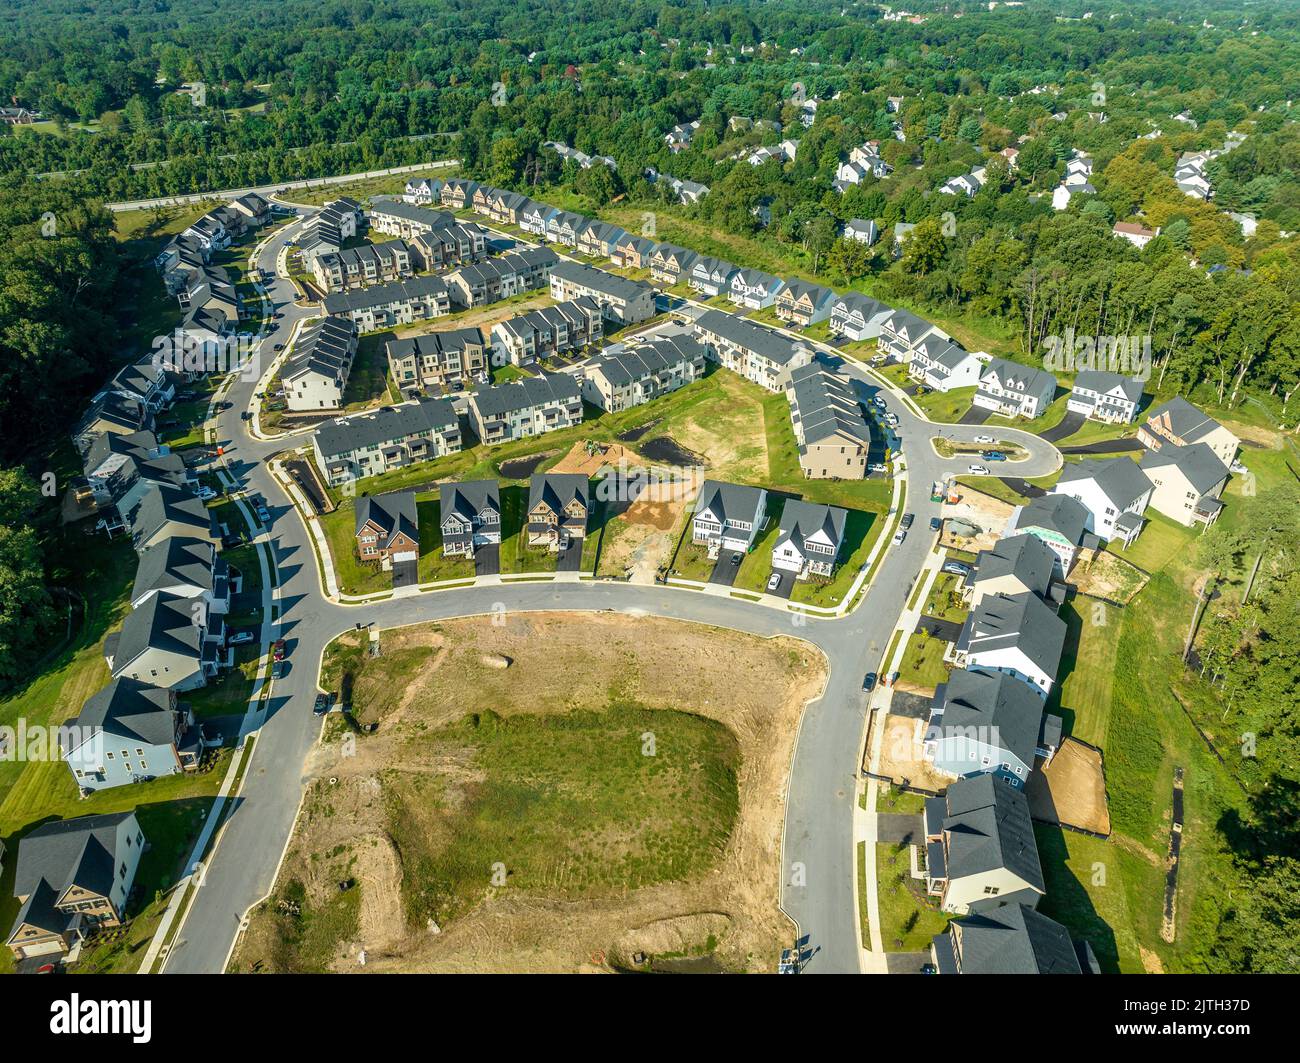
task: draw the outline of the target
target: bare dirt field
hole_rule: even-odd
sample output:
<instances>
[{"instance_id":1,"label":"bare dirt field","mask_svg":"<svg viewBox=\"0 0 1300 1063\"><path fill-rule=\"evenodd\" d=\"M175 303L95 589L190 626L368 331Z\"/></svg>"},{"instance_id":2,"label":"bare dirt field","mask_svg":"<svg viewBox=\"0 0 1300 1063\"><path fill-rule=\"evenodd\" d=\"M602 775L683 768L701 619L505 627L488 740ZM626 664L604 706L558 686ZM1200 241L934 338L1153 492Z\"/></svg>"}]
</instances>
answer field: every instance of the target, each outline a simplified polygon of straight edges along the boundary
<instances>
[{"instance_id":1,"label":"bare dirt field","mask_svg":"<svg viewBox=\"0 0 1300 1063\"><path fill-rule=\"evenodd\" d=\"M1080 742L1067 738L1062 743L1049 766L1032 774L1025 788L1033 817L1045 822L1062 823L1106 835L1110 834L1110 822L1103 775L1101 754Z\"/></svg>"},{"instance_id":2,"label":"bare dirt field","mask_svg":"<svg viewBox=\"0 0 1300 1063\"><path fill-rule=\"evenodd\" d=\"M1122 604L1129 603L1146 584L1150 577L1118 556L1103 550L1093 551L1081 551L1078 560L1071 570L1070 579L1075 585L1078 593Z\"/></svg>"},{"instance_id":3,"label":"bare dirt field","mask_svg":"<svg viewBox=\"0 0 1300 1063\"><path fill-rule=\"evenodd\" d=\"M971 538L960 538L952 535L946 522L941 540L942 547L974 552L992 548L1000 537L1015 508L1007 503L962 484L959 488L961 497L959 503L943 505L942 514L946 521L955 518L967 521L982 530L978 536Z\"/></svg>"},{"instance_id":4,"label":"bare dirt field","mask_svg":"<svg viewBox=\"0 0 1300 1063\"><path fill-rule=\"evenodd\" d=\"M889 714L884 716L882 724L877 713L877 722L872 726L884 728L882 733L872 735L868 748L875 748L878 742L880 753L876 773L888 777L897 783L932 791L942 791L951 783L951 779L936 772L923 755L924 735L927 724L926 720Z\"/></svg>"},{"instance_id":5,"label":"bare dirt field","mask_svg":"<svg viewBox=\"0 0 1300 1063\"><path fill-rule=\"evenodd\" d=\"M383 632L383 657L365 658L349 633L327 653L324 684L347 689L359 724L378 730L353 736L336 714L327 720L326 737L308 760L305 804L272 898L256 912L231 964L234 970L361 970L372 971L614 971L664 953L704 959L726 970L769 971L791 928L777 907L783 802L793 741L802 709L823 687L826 671L820 654L794 638L768 640L684 623L611 614L525 614L468 619ZM432 916L464 880L475 884L447 919ZM659 747L646 757L647 734Z\"/></svg>"},{"instance_id":6,"label":"bare dirt field","mask_svg":"<svg viewBox=\"0 0 1300 1063\"><path fill-rule=\"evenodd\" d=\"M597 474L601 469L609 467L617 468L622 463L638 464L639 460L634 453L617 443L602 444L588 453L586 440L575 444L549 471L557 473L580 473L591 477Z\"/></svg>"},{"instance_id":7,"label":"bare dirt field","mask_svg":"<svg viewBox=\"0 0 1300 1063\"><path fill-rule=\"evenodd\" d=\"M660 568L669 562L688 510L693 504L699 488L699 480L648 483L638 488L634 499L627 508L607 525L600 562L601 574L619 577L627 574L632 582L651 584Z\"/></svg>"}]
</instances>

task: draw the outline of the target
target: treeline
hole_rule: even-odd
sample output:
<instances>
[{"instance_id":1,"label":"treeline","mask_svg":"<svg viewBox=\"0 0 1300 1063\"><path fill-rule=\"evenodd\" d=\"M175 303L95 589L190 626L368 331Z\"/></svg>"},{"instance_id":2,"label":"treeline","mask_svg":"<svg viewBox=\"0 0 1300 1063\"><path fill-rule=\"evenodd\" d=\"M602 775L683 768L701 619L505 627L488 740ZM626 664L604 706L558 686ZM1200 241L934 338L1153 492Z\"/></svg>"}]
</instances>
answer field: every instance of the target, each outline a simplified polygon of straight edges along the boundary
<instances>
[{"instance_id":1,"label":"treeline","mask_svg":"<svg viewBox=\"0 0 1300 1063\"><path fill-rule=\"evenodd\" d=\"M66 188L9 181L0 182L0 689L25 675L46 646L55 615L48 585L53 570L71 559L52 556L58 532L59 500L68 485L55 476L61 465L55 452L84 408L86 399L121 361L118 350L118 250L108 213L96 202L82 200Z\"/></svg>"}]
</instances>

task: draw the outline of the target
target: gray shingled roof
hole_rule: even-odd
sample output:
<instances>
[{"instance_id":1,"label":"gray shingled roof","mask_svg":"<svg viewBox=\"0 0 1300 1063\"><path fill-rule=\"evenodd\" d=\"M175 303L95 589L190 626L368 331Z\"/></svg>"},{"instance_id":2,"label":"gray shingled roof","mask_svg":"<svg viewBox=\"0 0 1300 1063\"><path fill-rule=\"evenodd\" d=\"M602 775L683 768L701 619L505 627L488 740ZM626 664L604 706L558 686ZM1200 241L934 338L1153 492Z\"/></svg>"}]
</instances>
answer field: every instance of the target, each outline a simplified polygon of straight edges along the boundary
<instances>
[{"instance_id":1,"label":"gray shingled roof","mask_svg":"<svg viewBox=\"0 0 1300 1063\"><path fill-rule=\"evenodd\" d=\"M483 479L463 482L445 482L440 485L440 518L445 520L448 515L453 513L466 520L472 520L474 516L488 508L500 514L501 508L499 486L496 480Z\"/></svg>"},{"instance_id":2,"label":"gray shingled roof","mask_svg":"<svg viewBox=\"0 0 1300 1063\"><path fill-rule=\"evenodd\" d=\"M1055 553L1040 539L1025 532L1001 539L990 549L981 551L977 556L971 582L975 584L1013 574L1028 589L1040 595L1047 593L1056 559Z\"/></svg>"},{"instance_id":3,"label":"gray shingled roof","mask_svg":"<svg viewBox=\"0 0 1300 1063\"><path fill-rule=\"evenodd\" d=\"M648 285L580 263L568 260L559 260L551 269L551 277L558 277L562 280L582 285L600 293L611 297L629 302L633 301L651 289Z\"/></svg>"},{"instance_id":4,"label":"gray shingled roof","mask_svg":"<svg viewBox=\"0 0 1300 1063\"><path fill-rule=\"evenodd\" d=\"M784 504L779 522L778 535L773 547L774 551L788 540L794 540L802 553L804 541L821 530L825 533L837 551L842 544L847 517L847 511L839 507L787 498Z\"/></svg>"},{"instance_id":5,"label":"gray shingled roof","mask_svg":"<svg viewBox=\"0 0 1300 1063\"><path fill-rule=\"evenodd\" d=\"M1029 591L1013 595L998 594L986 596L966 620L957 644L959 650L972 654L991 652L1006 648L1017 648L1047 676L1054 678L1058 670L1066 632L1066 623L1036 595Z\"/></svg>"},{"instance_id":6,"label":"gray shingled roof","mask_svg":"<svg viewBox=\"0 0 1300 1063\"><path fill-rule=\"evenodd\" d=\"M203 502L188 488L175 487L169 484L153 484L146 490L133 510L125 518L137 540L147 539L169 522L192 528L197 533L215 534L215 518Z\"/></svg>"},{"instance_id":7,"label":"gray shingled roof","mask_svg":"<svg viewBox=\"0 0 1300 1063\"><path fill-rule=\"evenodd\" d=\"M1028 685L1009 675L984 673L962 669L952 671L947 682L937 688L933 704L936 718L925 740L969 733L984 735L990 744L994 742L1017 756L1023 764L1033 768L1044 712L1044 703Z\"/></svg>"},{"instance_id":8,"label":"gray shingled roof","mask_svg":"<svg viewBox=\"0 0 1300 1063\"><path fill-rule=\"evenodd\" d=\"M408 279L391 282L364 289L328 294L323 301L327 315L345 314L365 310L395 302L422 300L429 296L437 297L447 293L446 283L440 277L429 275L418 275Z\"/></svg>"},{"instance_id":9,"label":"gray shingled roof","mask_svg":"<svg viewBox=\"0 0 1300 1063\"><path fill-rule=\"evenodd\" d=\"M1190 443L1197 441L1221 427L1219 423L1189 402L1181 396L1176 396L1148 412L1148 423L1167 413L1171 429L1175 436Z\"/></svg>"},{"instance_id":10,"label":"gray shingled roof","mask_svg":"<svg viewBox=\"0 0 1300 1063\"><path fill-rule=\"evenodd\" d=\"M541 373L514 382L486 387L474 392L470 400L483 418L503 415L553 402L565 403L580 399L580 386L575 377L567 374L551 374Z\"/></svg>"},{"instance_id":11,"label":"gray shingled roof","mask_svg":"<svg viewBox=\"0 0 1300 1063\"><path fill-rule=\"evenodd\" d=\"M1056 532L1075 545L1079 544L1084 533L1088 515L1087 509L1078 500L1065 495L1047 494L1034 499L1021 509L1017 522L1017 529L1039 527Z\"/></svg>"},{"instance_id":12,"label":"gray shingled roof","mask_svg":"<svg viewBox=\"0 0 1300 1063\"><path fill-rule=\"evenodd\" d=\"M1049 381L1055 389L1056 378L1043 370L995 357L986 365L981 374L981 380L986 376L993 375L1004 388L1009 388L1029 394L1035 395L1045 390Z\"/></svg>"},{"instance_id":13,"label":"gray shingled roof","mask_svg":"<svg viewBox=\"0 0 1300 1063\"><path fill-rule=\"evenodd\" d=\"M132 602L151 591L183 585L210 592L214 589L218 577L225 568L225 563L216 558L211 541L176 534L146 549L140 554L132 594Z\"/></svg>"},{"instance_id":14,"label":"gray shingled roof","mask_svg":"<svg viewBox=\"0 0 1300 1063\"><path fill-rule=\"evenodd\" d=\"M48 823L31 832L19 842L14 888L16 897L31 894L42 881L58 895L73 883L101 895L108 895L114 886L116 833L120 823L134 816L134 811L88 816Z\"/></svg>"},{"instance_id":15,"label":"gray shingled roof","mask_svg":"<svg viewBox=\"0 0 1300 1063\"><path fill-rule=\"evenodd\" d=\"M624 387L647 375L665 371L682 361L702 365L704 358L703 345L689 336L675 335L657 337L652 340L594 358L588 365L588 372L598 369L613 387Z\"/></svg>"},{"instance_id":16,"label":"gray shingled roof","mask_svg":"<svg viewBox=\"0 0 1300 1063\"><path fill-rule=\"evenodd\" d=\"M1074 945L1064 926L1025 905L1005 905L994 910L970 915L956 921L950 930L960 941L961 970L962 974L1080 974L1081 969Z\"/></svg>"},{"instance_id":17,"label":"gray shingled roof","mask_svg":"<svg viewBox=\"0 0 1300 1063\"><path fill-rule=\"evenodd\" d=\"M846 379L833 372L819 354L808 365L792 369L786 395L796 409L806 446L829 438L842 432L866 445L870 444L871 432L869 424Z\"/></svg>"},{"instance_id":18,"label":"gray shingled roof","mask_svg":"<svg viewBox=\"0 0 1300 1063\"><path fill-rule=\"evenodd\" d=\"M359 498L356 503L354 534L359 534L364 525L371 522L378 528L381 534L380 549L386 548L387 540L399 531L415 542L419 543L418 512L414 491L397 491Z\"/></svg>"},{"instance_id":19,"label":"gray shingled roof","mask_svg":"<svg viewBox=\"0 0 1300 1063\"><path fill-rule=\"evenodd\" d=\"M126 615L114 653L113 673L118 674L149 649L153 648L192 658L197 671L202 654L203 628L194 623L195 600L167 593L157 593Z\"/></svg>"},{"instance_id":20,"label":"gray shingled roof","mask_svg":"<svg viewBox=\"0 0 1300 1063\"><path fill-rule=\"evenodd\" d=\"M67 726L81 731L83 739L101 731L107 736L156 745L169 745L175 738L176 715L172 705L173 696L170 691L127 677L115 679L85 702L78 716L69 721Z\"/></svg>"},{"instance_id":21,"label":"gray shingled roof","mask_svg":"<svg viewBox=\"0 0 1300 1063\"><path fill-rule=\"evenodd\" d=\"M1228 477L1229 470L1206 443L1195 443L1184 447L1166 443L1159 451L1148 451L1141 459L1141 469L1153 472L1171 466L1176 466L1188 480L1193 489L1203 496Z\"/></svg>"},{"instance_id":22,"label":"gray shingled roof","mask_svg":"<svg viewBox=\"0 0 1300 1063\"><path fill-rule=\"evenodd\" d=\"M1140 402L1143 392L1143 381L1109 371L1091 370L1082 370L1077 373L1074 383L1074 388L1084 388L1102 394L1107 393L1118 386L1129 401L1136 403Z\"/></svg>"},{"instance_id":23,"label":"gray shingled roof","mask_svg":"<svg viewBox=\"0 0 1300 1063\"><path fill-rule=\"evenodd\" d=\"M952 881L1004 868L1041 892L1045 889L1027 798L1021 791L990 775L981 775L951 783L945 794L947 813L943 823L943 831L947 841L947 878Z\"/></svg>"},{"instance_id":24,"label":"gray shingled roof","mask_svg":"<svg viewBox=\"0 0 1300 1063\"><path fill-rule=\"evenodd\" d=\"M706 509L713 513L721 523L731 520L755 523L764 492L761 488L707 479L702 486L695 507L696 514Z\"/></svg>"},{"instance_id":25,"label":"gray shingled roof","mask_svg":"<svg viewBox=\"0 0 1300 1063\"><path fill-rule=\"evenodd\" d=\"M381 446L412 435L453 428L459 423L452 401L437 397L380 409L351 417L332 420L321 426L314 435L321 452L327 459L351 452L359 448Z\"/></svg>"},{"instance_id":26,"label":"gray shingled roof","mask_svg":"<svg viewBox=\"0 0 1300 1063\"><path fill-rule=\"evenodd\" d=\"M746 350L754 352L779 365L787 365L794 357L797 349L795 343L779 333L729 313L717 310L708 310L696 319L696 329L716 335Z\"/></svg>"},{"instance_id":27,"label":"gray shingled roof","mask_svg":"<svg viewBox=\"0 0 1300 1063\"><path fill-rule=\"evenodd\" d=\"M1137 463L1125 456L1106 459L1086 459L1077 463L1067 462L1053 491L1060 492L1064 486L1080 481L1093 480L1117 511L1122 511L1140 497L1152 490L1153 485Z\"/></svg>"},{"instance_id":28,"label":"gray shingled roof","mask_svg":"<svg viewBox=\"0 0 1300 1063\"><path fill-rule=\"evenodd\" d=\"M555 513L562 514L566 506L576 498L585 509L589 508L589 480L585 475L572 473L545 473L533 475L530 479L528 510L529 514L539 505L544 503Z\"/></svg>"}]
</instances>

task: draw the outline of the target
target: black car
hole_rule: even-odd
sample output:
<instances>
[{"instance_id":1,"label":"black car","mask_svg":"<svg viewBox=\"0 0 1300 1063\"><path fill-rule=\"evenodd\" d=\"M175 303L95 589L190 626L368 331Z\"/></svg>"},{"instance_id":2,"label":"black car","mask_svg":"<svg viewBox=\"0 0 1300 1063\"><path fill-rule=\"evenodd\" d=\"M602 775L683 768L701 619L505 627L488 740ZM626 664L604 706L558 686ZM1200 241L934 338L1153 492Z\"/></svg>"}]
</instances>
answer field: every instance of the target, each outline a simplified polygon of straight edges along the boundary
<instances>
[{"instance_id":1,"label":"black car","mask_svg":"<svg viewBox=\"0 0 1300 1063\"><path fill-rule=\"evenodd\" d=\"M937 531L941 530L943 522L942 517L934 517L930 519L929 526L932 531Z\"/></svg>"},{"instance_id":2,"label":"black car","mask_svg":"<svg viewBox=\"0 0 1300 1063\"><path fill-rule=\"evenodd\" d=\"M332 706L333 698L332 694L324 693L318 693L316 696L313 711L314 716L322 716L328 713Z\"/></svg>"},{"instance_id":3,"label":"black car","mask_svg":"<svg viewBox=\"0 0 1300 1063\"><path fill-rule=\"evenodd\" d=\"M914 522L915 517L914 513L905 513L901 519L901 526L905 529L910 529L910 528Z\"/></svg>"},{"instance_id":4,"label":"black car","mask_svg":"<svg viewBox=\"0 0 1300 1063\"><path fill-rule=\"evenodd\" d=\"M742 561L743 557L740 553L734 553L731 558L731 565L736 566L740 565Z\"/></svg>"},{"instance_id":5,"label":"black car","mask_svg":"<svg viewBox=\"0 0 1300 1063\"><path fill-rule=\"evenodd\" d=\"M869 672L864 677L862 688L864 692L871 692L875 687L877 683L877 673L873 672Z\"/></svg>"}]
</instances>

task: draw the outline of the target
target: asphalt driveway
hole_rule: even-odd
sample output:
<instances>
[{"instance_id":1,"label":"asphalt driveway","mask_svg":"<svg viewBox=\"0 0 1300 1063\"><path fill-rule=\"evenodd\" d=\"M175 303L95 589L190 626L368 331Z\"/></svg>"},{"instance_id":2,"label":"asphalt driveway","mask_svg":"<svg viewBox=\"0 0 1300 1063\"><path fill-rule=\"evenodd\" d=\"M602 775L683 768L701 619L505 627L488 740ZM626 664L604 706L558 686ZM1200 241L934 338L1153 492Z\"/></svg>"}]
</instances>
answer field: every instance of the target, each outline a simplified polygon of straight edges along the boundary
<instances>
[{"instance_id":1,"label":"asphalt driveway","mask_svg":"<svg viewBox=\"0 0 1300 1063\"><path fill-rule=\"evenodd\" d=\"M1143 444L1135 437L1130 437L1097 442L1069 447L1060 447L1061 453L1065 455L1114 454L1129 452L1136 452L1144 449Z\"/></svg>"},{"instance_id":2,"label":"asphalt driveway","mask_svg":"<svg viewBox=\"0 0 1300 1063\"><path fill-rule=\"evenodd\" d=\"M957 424L968 425L980 425L985 423L994 412L986 408L972 405L958 421Z\"/></svg>"},{"instance_id":3,"label":"asphalt driveway","mask_svg":"<svg viewBox=\"0 0 1300 1063\"><path fill-rule=\"evenodd\" d=\"M920 844L924 839L924 829L922 814L880 813L877 817L878 840L885 843L902 844Z\"/></svg>"},{"instance_id":4,"label":"asphalt driveway","mask_svg":"<svg viewBox=\"0 0 1300 1063\"><path fill-rule=\"evenodd\" d=\"M732 558L737 555L735 551L723 550L720 554L710 577L709 583L724 586L733 586L740 567L740 563L732 564ZM743 554L739 555L743 560Z\"/></svg>"},{"instance_id":5,"label":"asphalt driveway","mask_svg":"<svg viewBox=\"0 0 1300 1063\"><path fill-rule=\"evenodd\" d=\"M1031 499L1041 497L1047 493L1044 489L1021 478L1013 477L999 477L1000 482L1019 494Z\"/></svg>"},{"instance_id":6,"label":"asphalt driveway","mask_svg":"<svg viewBox=\"0 0 1300 1063\"><path fill-rule=\"evenodd\" d=\"M419 581L418 572L418 560L394 561L392 565L392 585L395 590L417 585Z\"/></svg>"},{"instance_id":7,"label":"asphalt driveway","mask_svg":"<svg viewBox=\"0 0 1300 1063\"><path fill-rule=\"evenodd\" d=\"M584 538L570 538L568 547L558 554L557 563L557 572L575 572L580 571Z\"/></svg>"},{"instance_id":8,"label":"asphalt driveway","mask_svg":"<svg viewBox=\"0 0 1300 1063\"><path fill-rule=\"evenodd\" d=\"M1082 412L1068 411L1058 424L1037 434L1045 441L1054 443L1076 433L1084 424L1086 417Z\"/></svg>"},{"instance_id":9,"label":"asphalt driveway","mask_svg":"<svg viewBox=\"0 0 1300 1063\"><path fill-rule=\"evenodd\" d=\"M930 635L943 641L951 643L956 642L964 625L930 616L922 616L918 622L916 629L917 633L924 630Z\"/></svg>"},{"instance_id":10,"label":"asphalt driveway","mask_svg":"<svg viewBox=\"0 0 1300 1063\"><path fill-rule=\"evenodd\" d=\"M500 573L500 547L498 543L480 545L476 548L474 558L475 576L496 575Z\"/></svg>"},{"instance_id":11,"label":"asphalt driveway","mask_svg":"<svg viewBox=\"0 0 1300 1063\"><path fill-rule=\"evenodd\" d=\"M791 572L778 570L774 569L772 573L780 576L780 582L776 588L767 592L774 596L788 600L791 596L795 582L795 574Z\"/></svg>"}]
</instances>

